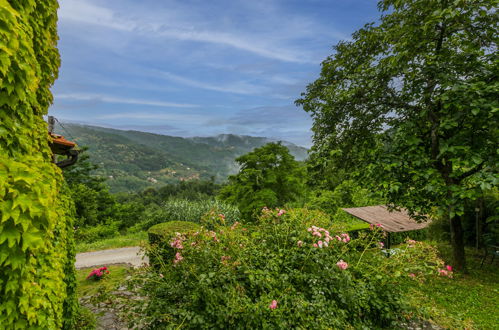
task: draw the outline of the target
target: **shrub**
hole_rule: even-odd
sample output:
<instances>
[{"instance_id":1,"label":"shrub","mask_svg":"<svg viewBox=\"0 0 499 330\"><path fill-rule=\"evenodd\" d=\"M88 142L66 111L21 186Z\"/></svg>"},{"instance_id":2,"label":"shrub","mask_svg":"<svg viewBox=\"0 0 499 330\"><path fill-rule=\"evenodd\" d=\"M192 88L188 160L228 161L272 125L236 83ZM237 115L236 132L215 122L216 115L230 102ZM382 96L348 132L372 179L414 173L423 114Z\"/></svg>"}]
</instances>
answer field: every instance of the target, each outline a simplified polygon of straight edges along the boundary
<instances>
[{"instance_id":1,"label":"shrub","mask_svg":"<svg viewBox=\"0 0 499 330\"><path fill-rule=\"evenodd\" d=\"M150 298L146 304L146 320L151 328L171 327L202 328L373 328L397 326L397 322L409 312L397 283L397 276L406 276L410 273L416 273L422 278L428 273L437 274L437 260L430 260L434 256L421 250L419 245L407 248L394 258L385 258L378 248L369 248L381 239L380 229L361 234L359 239L353 240L345 233L329 231L313 223L328 223L329 219L322 214L303 209L286 211L265 209L255 225L246 226L236 223L229 227L220 225L213 231L202 229L195 233L176 236L167 254L162 254L161 264L156 273L150 273L143 290ZM411 265L411 259L417 255L418 264Z\"/></svg>"},{"instance_id":2,"label":"shrub","mask_svg":"<svg viewBox=\"0 0 499 330\"><path fill-rule=\"evenodd\" d=\"M170 258L175 254L174 249L170 245L171 241L178 235L188 234L197 231L201 228L198 224L185 221L171 221L164 223L158 224L148 229L148 237L150 245L150 248L148 252L149 259L151 266L158 267L162 260L156 256L160 255Z\"/></svg>"},{"instance_id":3,"label":"shrub","mask_svg":"<svg viewBox=\"0 0 499 330\"><path fill-rule=\"evenodd\" d=\"M215 200L192 201L180 199L168 200L161 208L151 207L146 211L141 225L143 229L147 229L155 224L170 221L178 221L178 220L194 222L200 222L202 217L211 210L217 210L225 215L228 225L240 220L240 214L237 208L233 205Z\"/></svg>"},{"instance_id":4,"label":"shrub","mask_svg":"<svg viewBox=\"0 0 499 330\"><path fill-rule=\"evenodd\" d=\"M85 307L81 306L78 311L78 312L76 316L76 322L75 329L84 330L93 330L96 328L97 322L95 315L91 310Z\"/></svg>"},{"instance_id":5,"label":"shrub","mask_svg":"<svg viewBox=\"0 0 499 330\"><path fill-rule=\"evenodd\" d=\"M110 273L110 271L104 266L105 267L96 268L92 270L86 278L87 280L91 280L96 281L103 279L106 275Z\"/></svg>"},{"instance_id":6,"label":"shrub","mask_svg":"<svg viewBox=\"0 0 499 330\"><path fill-rule=\"evenodd\" d=\"M87 227L77 228L75 232L75 237L78 241L89 242L94 242L98 240L106 238L119 236L120 234L118 230L119 224L116 222L105 224L99 224L95 226L91 227Z\"/></svg>"}]
</instances>

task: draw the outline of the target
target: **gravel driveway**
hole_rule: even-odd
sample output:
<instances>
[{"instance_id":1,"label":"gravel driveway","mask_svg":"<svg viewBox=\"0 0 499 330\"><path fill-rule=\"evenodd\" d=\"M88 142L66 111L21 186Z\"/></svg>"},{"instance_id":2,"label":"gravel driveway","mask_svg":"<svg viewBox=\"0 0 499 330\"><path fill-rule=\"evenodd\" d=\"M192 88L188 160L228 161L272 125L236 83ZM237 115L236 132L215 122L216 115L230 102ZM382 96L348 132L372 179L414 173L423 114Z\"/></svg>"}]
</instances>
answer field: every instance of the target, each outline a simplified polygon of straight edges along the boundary
<instances>
[{"instance_id":1,"label":"gravel driveway","mask_svg":"<svg viewBox=\"0 0 499 330\"><path fill-rule=\"evenodd\" d=\"M90 252L80 253L76 254L76 261L75 265L76 269L115 264L129 264L136 268L148 263L149 261L147 257L141 252L140 247L128 247L124 248L112 249Z\"/></svg>"}]
</instances>

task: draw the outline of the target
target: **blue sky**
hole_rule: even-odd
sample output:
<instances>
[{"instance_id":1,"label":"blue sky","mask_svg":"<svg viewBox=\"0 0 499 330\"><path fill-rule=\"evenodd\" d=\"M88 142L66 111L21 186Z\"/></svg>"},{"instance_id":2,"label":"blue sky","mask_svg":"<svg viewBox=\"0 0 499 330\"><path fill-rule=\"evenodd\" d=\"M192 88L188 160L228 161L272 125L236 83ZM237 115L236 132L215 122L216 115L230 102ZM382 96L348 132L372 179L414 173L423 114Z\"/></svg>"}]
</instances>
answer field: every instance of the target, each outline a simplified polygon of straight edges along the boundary
<instances>
[{"instance_id":1,"label":"blue sky","mask_svg":"<svg viewBox=\"0 0 499 330\"><path fill-rule=\"evenodd\" d=\"M294 105L294 101L319 74L321 61L332 53L332 46L342 39L348 39L353 31L378 18L375 0L185 0L180 1L160 0L133 1L129 0L62 0L59 12L59 47L62 59L59 77L53 89L55 101L49 112L62 121L83 123L122 129L132 129L176 136L208 136L224 133L263 136L290 141L303 146L311 146L311 121L308 114Z\"/></svg>"}]
</instances>

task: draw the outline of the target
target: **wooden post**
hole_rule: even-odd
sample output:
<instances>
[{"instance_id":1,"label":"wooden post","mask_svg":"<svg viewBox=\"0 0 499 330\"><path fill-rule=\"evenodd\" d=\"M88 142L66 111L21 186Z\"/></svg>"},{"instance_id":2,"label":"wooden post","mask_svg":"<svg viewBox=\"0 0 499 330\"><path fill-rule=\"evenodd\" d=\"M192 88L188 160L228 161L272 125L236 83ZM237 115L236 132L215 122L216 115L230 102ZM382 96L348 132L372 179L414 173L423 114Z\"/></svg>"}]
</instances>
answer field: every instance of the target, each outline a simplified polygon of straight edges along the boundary
<instances>
[{"instance_id":1,"label":"wooden post","mask_svg":"<svg viewBox=\"0 0 499 330\"><path fill-rule=\"evenodd\" d=\"M48 116L48 132L51 133L53 132L55 123L55 118L52 116Z\"/></svg>"}]
</instances>

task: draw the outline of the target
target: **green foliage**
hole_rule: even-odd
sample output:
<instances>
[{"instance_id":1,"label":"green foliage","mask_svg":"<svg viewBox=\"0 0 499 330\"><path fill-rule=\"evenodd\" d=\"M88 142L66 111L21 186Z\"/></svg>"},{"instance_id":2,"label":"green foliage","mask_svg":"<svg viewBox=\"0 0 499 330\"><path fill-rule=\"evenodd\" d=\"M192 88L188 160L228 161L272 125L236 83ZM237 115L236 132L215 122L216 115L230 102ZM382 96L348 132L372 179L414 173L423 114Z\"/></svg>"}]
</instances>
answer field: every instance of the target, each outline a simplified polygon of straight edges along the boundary
<instances>
[{"instance_id":1,"label":"green foliage","mask_svg":"<svg viewBox=\"0 0 499 330\"><path fill-rule=\"evenodd\" d=\"M90 243L99 240L107 238L115 237L120 235L119 230L119 225L115 222L110 222L112 223L99 224L95 226L82 227L75 229L75 237L77 241L85 242Z\"/></svg>"},{"instance_id":2,"label":"green foliage","mask_svg":"<svg viewBox=\"0 0 499 330\"><path fill-rule=\"evenodd\" d=\"M431 319L442 328L449 329L497 329L497 307L499 303L499 266L486 264L480 268L481 256L474 250L470 249L467 251L469 268L469 274L465 275L456 274L452 279L442 276L428 278L422 281L406 278L398 282L407 293L407 298L410 303L420 308L424 316ZM438 245L439 254L449 261L451 260L451 247L446 243Z\"/></svg>"},{"instance_id":3,"label":"green foliage","mask_svg":"<svg viewBox=\"0 0 499 330\"><path fill-rule=\"evenodd\" d=\"M310 226L321 222L327 224L330 219L319 211L299 210L290 210L286 213L266 209L253 225L247 226L236 224L230 227L222 226L213 231L201 230L197 233L173 236L182 243L174 250L162 255L162 263L158 272L149 274L143 291L150 297L146 304L146 321L151 328L229 328L233 329L254 328L286 329L291 328L377 328L396 327L409 311L403 301L403 293L395 283L413 271L422 279L436 274L436 265L442 265L434 249L422 243L402 248L397 256L385 258L378 248L370 247L380 239L380 231L372 231L357 240L345 242L336 240L334 231L328 246L314 247L319 241L326 242L326 230ZM348 263L348 268L343 270L336 265L342 259ZM275 299L278 308L269 308ZM320 238L313 235L314 230L321 234Z\"/></svg>"},{"instance_id":4,"label":"green foliage","mask_svg":"<svg viewBox=\"0 0 499 330\"><path fill-rule=\"evenodd\" d=\"M0 297L0 323L3 329L18 329L35 328L46 329L71 328L77 304L74 294L74 250L72 239L71 203L67 198L62 187L63 180L59 169L52 164L46 125L42 118L52 101L52 95L49 89L57 76L60 59L57 49L57 1L14 1L0 0L0 198Z\"/></svg>"},{"instance_id":5,"label":"green foliage","mask_svg":"<svg viewBox=\"0 0 499 330\"><path fill-rule=\"evenodd\" d=\"M198 230L201 228L198 224L186 221L171 221L169 222L162 223L152 226L148 231L149 241L151 245L159 243L159 242L168 241L175 236L177 232L183 234Z\"/></svg>"},{"instance_id":6,"label":"green foliage","mask_svg":"<svg viewBox=\"0 0 499 330\"><path fill-rule=\"evenodd\" d=\"M138 226L143 229L147 229L152 226L159 223L179 220L199 223L205 214L213 210L217 210L217 212L225 215L227 223L230 224L240 220L240 214L238 209L230 204L214 200L206 200L192 201L180 199L171 199L166 202L161 207L154 204L149 206L144 213Z\"/></svg>"},{"instance_id":7,"label":"green foliage","mask_svg":"<svg viewBox=\"0 0 499 330\"><path fill-rule=\"evenodd\" d=\"M96 317L93 312L89 309L83 306L78 310L76 322L75 329L82 330L93 330L96 328L97 322Z\"/></svg>"},{"instance_id":8,"label":"green foliage","mask_svg":"<svg viewBox=\"0 0 499 330\"><path fill-rule=\"evenodd\" d=\"M135 232L127 233L116 236L95 241L96 242L90 242L78 241L76 245L76 253L95 251L107 249L112 249L125 247L129 247L140 246L144 245L147 240L147 233L143 231Z\"/></svg>"},{"instance_id":9,"label":"green foliage","mask_svg":"<svg viewBox=\"0 0 499 330\"><path fill-rule=\"evenodd\" d=\"M236 159L240 167L239 174L229 177L229 184L223 188L220 194L221 198L235 205L237 205L244 220L249 221L254 221L259 211L266 206L271 208L276 207L282 207L289 202L295 201L303 191L304 187L303 182L304 169L300 168L299 164L289 152L287 148L279 143L270 143L260 148L257 148L250 152Z\"/></svg>"},{"instance_id":10,"label":"green foliage","mask_svg":"<svg viewBox=\"0 0 499 330\"><path fill-rule=\"evenodd\" d=\"M354 33L351 41L343 41L335 46L335 53L323 62L320 78L310 85L297 103L312 115L314 122L314 139L313 156L315 168L323 175L337 170L349 172L381 193L388 203L408 208L415 215L436 213L451 219L453 243L458 268L464 268L464 253L460 220L467 201L476 199L482 192L498 184L497 157L497 142L499 138L499 102L497 98L499 83L496 77L498 54L496 50L498 17L495 8L495 1L468 2L464 1L403 1L385 0L379 2L379 8L384 11L378 25L370 24Z\"/></svg>"},{"instance_id":11,"label":"green foliage","mask_svg":"<svg viewBox=\"0 0 499 330\"><path fill-rule=\"evenodd\" d=\"M170 259L175 254L174 250L170 245L173 238L179 235L191 233L200 230L201 226L198 224L186 221L170 221L152 226L148 231L149 248L148 253L150 265L157 268L162 264L162 257L167 255Z\"/></svg>"}]
</instances>

